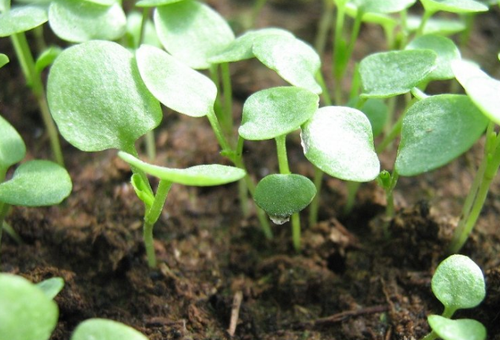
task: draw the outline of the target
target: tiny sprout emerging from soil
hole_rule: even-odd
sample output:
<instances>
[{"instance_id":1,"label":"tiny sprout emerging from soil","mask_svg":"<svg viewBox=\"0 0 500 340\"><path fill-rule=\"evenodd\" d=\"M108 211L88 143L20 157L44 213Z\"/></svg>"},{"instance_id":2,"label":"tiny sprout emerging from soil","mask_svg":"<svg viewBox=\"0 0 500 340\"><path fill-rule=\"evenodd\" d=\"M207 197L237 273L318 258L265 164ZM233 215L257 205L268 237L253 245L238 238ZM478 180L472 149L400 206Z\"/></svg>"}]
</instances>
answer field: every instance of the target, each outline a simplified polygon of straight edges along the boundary
<instances>
[{"instance_id":1,"label":"tiny sprout emerging from soil","mask_svg":"<svg viewBox=\"0 0 500 340\"><path fill-rule=\"evenodd\" d=\"M118 339L137 340L148 340L148 338L138 331L128 326L116 321L95 318L87 320L79 324L72 335L71 340L91 340L95 339L104 340L114 340Z\"/></svg>"},{"instance_id":2,"label":"tiny sprout emerging from soil","mask_svg":"<svg viewBox=\"0 0 500 340\"><path fill-rule=\"evenodd\" d=\"M458 340L473 339L482 340L486 338L486 331L483 325L479 322L467 319L455 320L450 320L456 310L472 308L480 304L484 298L486 293L484 277L480 268L469 258L463 255L452 255L440 263L436 270L431 283L433 292L445 307L442 316L429 315L429 323L433 331L423 338L423 340L432 340L439 337L445 340Z\"/></svg>"}]
</instances>

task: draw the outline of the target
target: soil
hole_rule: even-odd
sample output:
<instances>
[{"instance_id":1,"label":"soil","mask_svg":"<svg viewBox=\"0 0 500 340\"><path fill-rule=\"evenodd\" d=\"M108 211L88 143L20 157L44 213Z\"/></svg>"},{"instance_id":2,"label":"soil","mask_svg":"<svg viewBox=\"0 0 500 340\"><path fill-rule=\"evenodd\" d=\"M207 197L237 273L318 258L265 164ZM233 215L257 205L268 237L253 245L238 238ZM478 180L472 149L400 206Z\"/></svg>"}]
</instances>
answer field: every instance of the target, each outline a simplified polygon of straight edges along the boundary
<instances>
[{"instance_id":1,"label":"soil","mask_svg":"<svg viewBox=\"0 0 500 340\"><path fill-rule=\"evenodd\" d=\"M174 185L163 213L155 228L155 247L160 265L155 271L148 268L141 234L143 207L129 184L130 168L116 157L116 151L86 154L63 142L67 166L74 183L73 193L61 206L46 208L14 208L7 220L24 241L19 245L6 235L2 240L1 259L2 271L22 275L35 283L55 275L65 278L65 289L55 298L60 310L59 322L51 340L66 340L79 322L92 317L109 318L135 327L152 339L315 339L419 339L429 332L426 315L441 313L443 308L431 292L430 281L437 264L446 256L445 251L466 193L481 157L481 144L444 168L416 177L401 179L396 190L397 216L390 222L391 240L386 240L381 231L385 205L384 192L372 182L361 186L353 212L345 217L342 213L347 191L345 183L326 176L321 194L320 223L307 227L307 210L303 214L303 248L299 254L292 249L289 224L272 227L276 237L271 241L265 240L254 214L245 219L240 212L236 185L199 189ZM487 297L480 306L471 310L457 312L456 317L473 317L486 325L490 339L500 339L500 235L498 226L500 186L495 180L477 227L461 253L468 255L484 270L487 281ZM166 111L163 123L155 132L158 150L157 163L181 167L203 163L227 163L218 153L218 146L207 120L185 117ZM49 158L48 144L35 104L18 67L4 67L1 71L0 108L2 115L20 131L29 149L28 158ZM321 10L321 1L275 1L267 3L257 23L257 27L276 26L287 28L306 41L313 42ZM242 101L256 90L282 84L280 79L254 61L237 63L232 69L236 100L235 119L239 120ZM486 68L493 66L498 47L498 7L478 21L464 55L477 55ZM273 143L258 142L245 144L245 158L250 172L259 178L277 169ZM367 54L384 48L380 28L364 25L354 57L357 61ZM252 1L210 1L238 29L237 21L248 16ZM312 176L312 169L303 156L298 133L288 139L290 164L294 172ZM0 48L11 57L11 66L18 65L8 40L1 39ZM390 150L381 156L383 168L391 169L395 151ZM232 319L236 329L233 336L229 332Z\"/></svg>"}]
</instances>

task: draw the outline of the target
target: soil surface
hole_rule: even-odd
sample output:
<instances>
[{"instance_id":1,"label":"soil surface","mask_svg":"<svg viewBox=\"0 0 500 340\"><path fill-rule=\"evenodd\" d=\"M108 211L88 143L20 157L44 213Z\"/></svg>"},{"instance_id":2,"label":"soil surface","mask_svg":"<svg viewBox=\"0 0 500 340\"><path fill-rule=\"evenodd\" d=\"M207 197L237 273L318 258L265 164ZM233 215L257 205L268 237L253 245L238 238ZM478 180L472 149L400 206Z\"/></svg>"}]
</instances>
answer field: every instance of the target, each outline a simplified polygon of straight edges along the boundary
<instances>
[{"instance_id":1,"label":"soil surface","mask_svg":"<svg viewBox=\"0 0 500 340\"><path fill-rule=\"evenodd\" d=\"M396 192L397 215L390 223L391 239L385 239L381 230L384 219L385 200L383 190L374 183L362 184L353 212L346 216L342 213L346 200L346 183L325 176L321 194L320 223L307 226L307 210L302 213L303 227L302 252L292 250L290 225L273 226L274 240L265 240L253 211L249 218L242 217L236 184L200 189L174 185L162 215L155 228L155 247L160 265L155 271L148 268L141 234L143 207L129 184L130 168L116 157L116 151L86 154L63 142L67 166L74 183L73 193L61 206L46 208L14 208L7 221L23 239L22 245L5 235L2 241L1 271L21 275L34 282L56 276L63 277L67 285L55 299L60 309L59 323L51 340L67 340L78 323L91 317L110 318L134 327L152 339L372 339L419 339L429 332L426 315L441 314L443 307L430 291L431 277L438 263L446 257L445 250L467 191L481 157L481 143L446 167L417 177L400 179ZM457 312L456 317L474 317L488 328L489 339L500 339L500 235L498 221L500 209L500 185L496 179L475 231L461 252L471 257L484 270L487 281L487 297L480 306L471 310ZM181 167L204 163L228 163L218 153L219 147L206 119L183 117L166 109L163 124L155 131L158 151L157 164ZM26 87L8 39L0 39L0 51L9 54L12 62L0 70L0 111L21 133L28 147L28 158L49 158L48 144L33 96ZM321 1L275 1L266 4L257 22L257 27L277 26L287 28L306 41L313 42L322 8ZM494 59L498 50L498 8L478 20L471 40L463 55L475 55L492 75L498 76L498 60ZM237 122L240 118L242 102L254 91L284 83L276 76L253 60L231 66L236 99L234 114ZM245 160L250 172L258 179L277 170L274 144L269 142L248 142L245 146ZM364 25L353 57L358 61L366 54L385 49L379 27ZM238 33L241 20L249 17L251 1L209 1L231 22ZM288 138L291 171L312 177L313 169L305 159L297 132ZM381 155L383 168L391 170L396 151L390 150ZM324 60L331 61L331 54L327 52Z\"/></svg>"}]
</instances>

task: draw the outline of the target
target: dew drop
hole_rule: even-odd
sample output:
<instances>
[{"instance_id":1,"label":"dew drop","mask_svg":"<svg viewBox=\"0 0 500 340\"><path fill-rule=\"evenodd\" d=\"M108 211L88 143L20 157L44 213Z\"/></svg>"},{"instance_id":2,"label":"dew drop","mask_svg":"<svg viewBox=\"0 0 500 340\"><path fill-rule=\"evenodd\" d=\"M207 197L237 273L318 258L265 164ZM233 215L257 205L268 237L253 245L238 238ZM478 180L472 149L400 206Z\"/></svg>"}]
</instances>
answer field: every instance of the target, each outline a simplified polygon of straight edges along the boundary
<instances>
[{"instance_id":1,"label":"dew drop","mask_svg":"<svg viewBox=\"0 0 500 340\"><path fill-rule=\"evenodd\" d=\"M273 223L275 223L277 225L281 225L289 221L290 217L288 216L285 217L281 216L269 216L269 217Z\"/></svg>"}]
</instances>

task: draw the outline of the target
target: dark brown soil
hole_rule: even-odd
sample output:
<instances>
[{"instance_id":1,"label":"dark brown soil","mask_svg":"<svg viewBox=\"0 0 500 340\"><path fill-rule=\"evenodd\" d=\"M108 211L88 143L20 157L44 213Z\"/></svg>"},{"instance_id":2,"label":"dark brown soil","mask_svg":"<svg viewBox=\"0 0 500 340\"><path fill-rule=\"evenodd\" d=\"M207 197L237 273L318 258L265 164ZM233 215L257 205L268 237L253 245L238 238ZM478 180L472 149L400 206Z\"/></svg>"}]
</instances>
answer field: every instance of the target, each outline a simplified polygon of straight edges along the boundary
<instances>
[{"instance_id":1,"label":"dark brown soil","mask_svg":"<svg viewBox=\"0 0 500 340\"><path fill-rule=\"evenodd\" d=\"M307 210L303 214L303 249L299 254L292 249L289 224L273 227L275 239L265 241L253 212L250 218L243 218L240 211L236 185L204 189L174 186L155 230L155 247L160 265L156 271L147 267L141 233L143 207L129 184L130 170L112 151L86 155L63 142L67 166L74 183L73 193L61 206L41 209L14 208L7 220L24 240L19 245L6 235L2 241L1 258L2 271L22 275L35 282L54 276L62 276L67 284L56 298L60 311L59 323L51 340L66 340L79 322L92 317L110 318L130 325L145 333L151 339L229 339L231 313L239 309L234 339L421 339L429 330L425 317L431 313L442 313L442 307L432 294L429 282L437 265L445 256L446 246L481 154L480 144L445 168L414 178L401 178L396 191L397 216L390 223L391 240L384 239L381 231L385 202L383 191L373 183L361 185L354 211L346 217L341 214L346 198L346 183L326 177L321 195L320 224L307 226ZM498 226L500 187L496 180L476 229L462 251L483 267L487 280L487 298L477 309L457 312L457 317L472 317L484 323L491 339L500 339L500 235ZM219 148L207 121L166 112L164 121L157 131L158 163L180 167L208 162L227 163L218 153ZM11 66L1 69L0 112L23 134L29 150L29 158L48 158L47 142L33 97L26 88L8 40L0 39L0 46L11 58ZM269 1L257 25L286 27L305 40L313 41L321 10L321 1L277 1ZM253 91L282 83L271 72L251 61L235 65L232 70L236 96L235 113L238 120L242 101ZM477 53L488 66L498 49L498 37L490 33L499 31L497 9L479 21L467 53ZM250 171L257 178L277 170L273 143L246 143L245 157ZM210 1L238 30L237 20L247 15L251 1ZM380 29L366 25L362 31L355 58L383 48ZM299 137L297 133L289 138L292 171L311 176L313 171L302 154ZM394 158L394 150L382 155L383 168L390 169Z\"/></svg>"}]
</instances>

